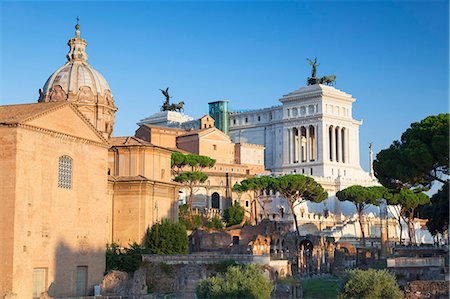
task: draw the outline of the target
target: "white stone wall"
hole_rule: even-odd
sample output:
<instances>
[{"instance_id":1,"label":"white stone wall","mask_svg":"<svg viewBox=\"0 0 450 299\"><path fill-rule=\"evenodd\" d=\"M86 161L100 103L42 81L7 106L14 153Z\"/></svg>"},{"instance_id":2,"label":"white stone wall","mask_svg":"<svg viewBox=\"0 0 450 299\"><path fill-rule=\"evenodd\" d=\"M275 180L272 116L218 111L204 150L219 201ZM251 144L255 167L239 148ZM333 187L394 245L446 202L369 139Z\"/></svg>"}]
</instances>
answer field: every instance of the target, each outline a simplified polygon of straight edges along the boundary
<instances>
[{"instance_id":1,"label":"white stone wall","mask_svg":"<svg viewBox=\"0 0 450 299\"><path fill-rule=\"evenodd\" d=\"M265 145L265 167L276 175L280 174L297 173L312 176L328 191L331 197L338 191L346 187L356 184L367 186L377 185L377 181L361 168L359 158L359 128L362 122L354 119L352 115L352 105L356 100L350 95L329 86L319 85L307 86L283 96L280 100L282 105L264 109L230 113L230 135L233 142L242 142ZM329 198L329 205L333 206L333 213L340 209L340 205L335 199ZM333 133L330 137L330 127Z\"/></svg>"}]
</instances>

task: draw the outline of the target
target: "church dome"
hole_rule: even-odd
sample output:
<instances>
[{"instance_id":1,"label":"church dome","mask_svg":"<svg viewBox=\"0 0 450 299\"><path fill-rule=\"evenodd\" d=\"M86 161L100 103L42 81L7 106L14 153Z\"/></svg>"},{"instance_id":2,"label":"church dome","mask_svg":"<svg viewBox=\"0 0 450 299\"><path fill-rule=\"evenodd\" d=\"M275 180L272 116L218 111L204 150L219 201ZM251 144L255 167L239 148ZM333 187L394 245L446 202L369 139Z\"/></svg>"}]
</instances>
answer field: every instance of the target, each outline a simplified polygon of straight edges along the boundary
<instances>
[{"instance_id":1,"label":"church dome","mask_svg":"<svg viewBox=\"0 0 450 299\"><path fill-rule=\"evenodd\" d=\"M86 40L80 37L80 27L77 23L76 27L76 36L68 41L70 49L67 55L68 62L52 74L39 92L39 98L38 102L47 102L70 101L89 119L94 126L108 138L110 137L113 129L114 119L114 115L117 110L110 88L104 77L87 62L88 56L85 50L87 44Z\"/></svg>"},{"instance_id":2,"label":"church dome","mask_svg":"<svg viewBox=\"0 0 450 299\"><path fill-rule=\"evenodd\" d=\"M86 91L91 91L94 95L98 95L105 97L106 93L111 91L107 82L103 76L90 65L88 63L79 61L70 61L60 68L49 77L42 90L44 96L47 95L51 98L51 94L58 85L64 93L64 100L71 98L71 95L77 95L82 87L88 87L89 89L83 89ZM91 97L89 100L96 101L95 97ZM58 100L56 94L54 100Z\"/></svg>"}]
</instances>

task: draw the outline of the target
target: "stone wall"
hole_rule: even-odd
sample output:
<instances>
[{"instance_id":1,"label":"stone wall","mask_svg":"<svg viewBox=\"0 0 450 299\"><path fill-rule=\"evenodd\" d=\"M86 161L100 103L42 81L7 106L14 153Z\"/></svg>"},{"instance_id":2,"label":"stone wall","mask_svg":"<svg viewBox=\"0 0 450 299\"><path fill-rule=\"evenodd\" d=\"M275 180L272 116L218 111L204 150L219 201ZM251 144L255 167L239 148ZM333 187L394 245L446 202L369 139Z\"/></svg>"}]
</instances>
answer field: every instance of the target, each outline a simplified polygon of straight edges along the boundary
<instances>
[{"instance_id":1,"label":"stone wall","mask_svg":"<svg viewBox=\"0 0 450 299\"><path fill-rule=\"evenodd\" d=\"M247 264L253 264L268 265L270 262L270 255L265 255L257 256L246 254L225 254L209 252L203 252L205 253L200 253L185 255L143 255L142 260L145 263L165 263L170 265L189 264L195 264L199 265L204 264L219 264L219 263L232 260L238 263Z\"/></svg>"},{"instance_id":2,"label":"stone wall","mask_svg":"<svg viewBox=\"0 0 450 299\"><path fill-rule=\"evenodd\" d=\"M408 283L405 289L405 298L408 299L433 298L440 299L449 298L450 295L449 290L449 281L413 281Z\"/></svg>"}]
</instances>

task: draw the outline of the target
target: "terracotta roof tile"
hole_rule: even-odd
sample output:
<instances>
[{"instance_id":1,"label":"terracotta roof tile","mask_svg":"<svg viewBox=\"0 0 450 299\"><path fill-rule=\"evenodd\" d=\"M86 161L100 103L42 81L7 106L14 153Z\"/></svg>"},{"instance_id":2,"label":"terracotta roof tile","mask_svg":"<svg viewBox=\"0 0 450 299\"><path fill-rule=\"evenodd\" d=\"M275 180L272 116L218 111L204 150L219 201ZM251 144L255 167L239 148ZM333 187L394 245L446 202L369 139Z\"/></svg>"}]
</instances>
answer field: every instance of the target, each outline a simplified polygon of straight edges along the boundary
<instances>
[{"instance_id":1,"label":"terracotta roof tile","mask_svg":"<svg viewBox=\"0 0 450 299\"><path fill-rule=\"evenodd\" d=\"M150 143L146 141L141 139L134 136L122 136L120 137L111 137L109 140L110 144L113 146L125 146L136 145L140 146L145 145L151 146L151 144Z\"/></svg>"},{"instance_id":2,"label":"terracotta roof tile","mask_svg":"<svg viewBox=\"0 0 450 299\"><path fill-rule=\"evenodd\" d=\"M28 119L60 106L68 104L66 102L49 102L45 103L22 104L14 105L8 105L0 106L0 124L16 124L27 120Z\"/></svg>"}]
</instances>

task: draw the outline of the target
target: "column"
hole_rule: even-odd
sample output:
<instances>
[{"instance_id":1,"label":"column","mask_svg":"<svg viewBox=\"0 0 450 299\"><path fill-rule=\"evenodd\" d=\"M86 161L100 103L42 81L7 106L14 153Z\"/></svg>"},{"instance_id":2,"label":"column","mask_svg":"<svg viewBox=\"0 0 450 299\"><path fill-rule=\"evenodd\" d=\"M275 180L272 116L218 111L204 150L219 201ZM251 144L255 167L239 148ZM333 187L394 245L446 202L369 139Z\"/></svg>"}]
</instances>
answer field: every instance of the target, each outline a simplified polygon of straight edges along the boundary
<instances>
[{"instance_id":1,"label":"column","mask_svg":"<svg viewBox=\"0 0 450 299\"><path fill-rule=\"evenodd\" d=\"M346 163L350 163L350 155L349 151L350 147L349 142L350 138L349 140L349 130L350 129L346 128L345 133L345 138L346 148L345 146L346 154Z\"/></svg>"},{"instance_id":2,"label":"column","mask_svg":"<svg viewBox=\"0 0 450 299\"><path fill-rule=\"evenodd\" d=\"M309 162L310 162L310 153L311 155L310 147L310 133L309 126L310 125L306 126L306 161Z\"/></svg>"},{"instance_id":3,"label":"column","mask_svg":"<svg viewBox=\"0 0 450 299\"><path fill-rule=\"evenodd\" d=\"M341 127L337 127L337 154L336 152L337 156L336 160L339 162L342 162L342 146Z\"/></svg>"},{"instance_id":4,"label":"column","mask_svg":"<svg viewBox=\"0 0 450 299\"><path fill-rule=\"evenodd\" d=\"M297 157L298 151L297 147L298 145L296 141L296 139L295 128L292 128L293 135L292 139L293 137L293 151L294 155L293 158L293 162L294 164L296 160L297 162Z\"/></svg>"},{"instance_id":5,"label":"column","mask_svg":"<svg viewBox=\"0 0 450 299\"><path fill-rule=\"evenodd\" d=\"M330 126L331 130L331 141L330 139L331 145L331 159L332 161L336 161L336 152L335 135L335 130L334 126ZM329 129L329 133L330 135L330 131Z\"/></svg>"},{"instance_id":6,"label":"column","mask_svg":"<svg viewBox=\"0 0 450 299\"><path fill-rule=\"evenodd\" d=\"M299 164L302 163L302 134L301 127L297 127L298 137L298 141L296 145L297 145L298 151L298 162Z\"/></svg>"},{"instance_id":7,"label":"column","mask_svg":"<svg viewBox=\"0 0 450 299\"><path fill-rule=\"evenodd\" d=\"M293 136L294 132L293 128L290 128L289 131L289 137L290 142L289 146L290 156L289 164L292 164L294 160L294 140Z\"/></svg>"},{"instance_id":8,"label":"column","mask_svg":"<svg viewBox=\"0 0 450 299\"><path fill-rule=\"evenodd\" d=\"M319 154L319 126L317 125L315 125L315 146L316 150L315 151L315 155L316 155L315 159L318 163L320 155Z\"/></svg>"},{"instance_id":9,"label":"column","mask_svg":"<svg viewBox=\"0 0 450 299\"><path fill-rule=\"evenodd\" d=\"M282 148L283 160L283 164L288 164L289 157L288 148L289 150L288 137L288 129L284 129L283 132L283 144Z\"/></svg>"}]
</instances>

